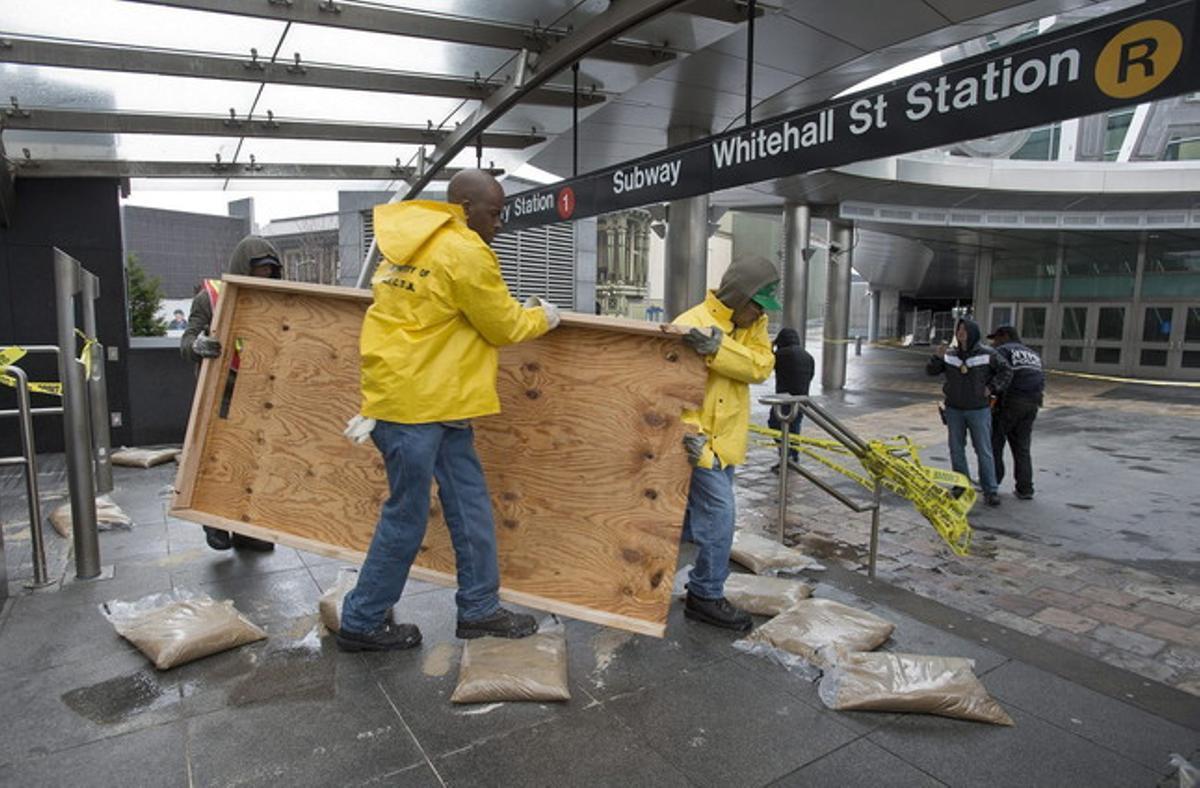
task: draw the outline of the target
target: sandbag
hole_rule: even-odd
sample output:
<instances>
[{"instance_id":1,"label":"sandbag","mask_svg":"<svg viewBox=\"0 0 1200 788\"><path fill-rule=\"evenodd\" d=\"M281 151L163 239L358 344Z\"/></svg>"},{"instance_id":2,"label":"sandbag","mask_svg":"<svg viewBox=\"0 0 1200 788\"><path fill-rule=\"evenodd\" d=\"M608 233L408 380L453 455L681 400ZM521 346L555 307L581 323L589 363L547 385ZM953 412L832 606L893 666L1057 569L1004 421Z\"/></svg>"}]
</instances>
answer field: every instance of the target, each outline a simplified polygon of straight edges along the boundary
<instances>
[{"instance_id":1,"label":"sandbag","mask_svg":"<svg viewBox=\"0 0 1200 788\"><path fill-rule=\"evenodd\" d=\"M819 653L824 649L838 649L849 652L870 651L887 641L894 629L893 624L871 613L829 599L811 598L799 602L793 607L752 631L745 639L735 642L734 646L741 650L770 657L791 666L796 658L817 668L827 668L827 660Z\"/></svg>"},{"instance_id":2,"label":"sandbag","mask_svg":"<svg viewBox=\"0 0 1200 788\"><path fill-rule=\"evenodd\" d=\"M840 654L822 678L817 693L828 708L839 710L863 710L920 713L1012 726L1014 721L988 693L973 672L973 659L878 652Z\"/></svg>"},{"instance_id":3,"label":"sandbag","mask_svg":"<svg viewBox=\"0 0 1200 788\"><path fill-rule=\"evenodd\" d=\"M824 570L824 566L805 554L759 534L739 529L734 532L731 554L731 559L758 575L775 575L781 573L794 573L805 570Z\"/></svg>"},{"instance_id":4,"label":"sandbag","mask_svg":"<svg viewBox=\"0 0 1200 788\"><path fill-rule=\"evenodd\" d=\"M100 605L101 613L112 623L118 634L130 641L162 671L213 654L267 638L266 633L239 613L229 600L217 602L207 595L178 590L170 593L153 594L133 602L113 600Z\"/></svg>"},{"instance_id":5,"label":"sandbag","mask_svg":"<svg viewBox=\"0 0 1200 788\"><path fill-rule=\"evenodd\" d=\"M558 628L525 638L513 639L485 637L466 641L462 653L458 683L450 702L461 704L515 701L568 701L570 697L568 682L566 641L562 628Z\"/></svg>"},{"instance_id":6,"label":"sandbag","mask_svg":"<svg viewBox=\"0 0 1200 788\"><path fill-rule=\"evenodd\" d=\"M329 632L335 633L339 631L342 606L345 595L356 586L359 570L354 567L344 567L339 570L335 583L321 595L318 603L320 620Z\"/></svg>"},{"instance_id":7,"label":"sandbag","mask_svg":"<svg viewBox=\"0 0 1200 788\"><path fill-rule=\"evenodd\" d=\"M727 600L736 606L752 614L772 616L782 613L793 607L799 602L810 597L812 592L811 587L798 580L749 574L733 573L725 580L724 593Z\"/></svg>"},{"instance_id":8,"label":"sandbag","mask_svg":"<svg viewBox=\"0 0 1200 788\"><path fill-rule=\"evenodd\" d=\"M106 531L118 527L130 528L134 525L132 519L107 495L96 497L96 512L97 530ZM55 531L64 538L72 538L73 520L70 501L53 509L48 518Z\"/></svg>"},{"instance_id":9,"label":"sandbag","mask_svg":"<svg viewBox=\"0 0 1200 788\"><path fill-rule=\"evenodd\" d=\"M122 447L121 449L112 452L110 456L112 464L121 466L147 468L173 461L180 452L178 448L144 449Z\"/></svg>"}]
</instances>

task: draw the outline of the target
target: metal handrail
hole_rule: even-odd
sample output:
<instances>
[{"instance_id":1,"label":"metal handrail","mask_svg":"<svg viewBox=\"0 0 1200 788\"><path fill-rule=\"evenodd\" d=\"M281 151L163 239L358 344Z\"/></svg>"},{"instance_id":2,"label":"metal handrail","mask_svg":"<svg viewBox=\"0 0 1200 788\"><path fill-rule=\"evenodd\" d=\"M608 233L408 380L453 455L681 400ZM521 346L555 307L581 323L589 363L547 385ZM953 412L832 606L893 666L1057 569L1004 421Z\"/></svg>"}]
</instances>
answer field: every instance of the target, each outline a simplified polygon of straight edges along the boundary
<instances>
[{"instance_id":1,"label":"metal handrail","mask_svg":"<svg viewBox=\"0 0 1200 788\"><path fill-rule=\"evenodd\" d=\"M882 479L864 463L874 482L872 501L868 504L858 504L826 482L789 459L791 425L799 414L806 416L861 461L869 454L869 444L805 395L776 395L760 397L760 402L771 406L774 415L781 423L779 502L779 537L782 544L786 525L788 469L795 470L820 489L856 513L871 511L872 515L867 574L872 579L876 576Z\"/></svg>"},{"instance_id":2,"label":"metal handrail","mask_svg":"<svg viewBox=\"0 0 1200 788\"><path fill-rule=\"evenodd\" d=\"M34 577L32 582L25 585L30 588L40 588L49 584L38 484L38 474L27 375L20 366L0 366L0 373L12 376L16 381L22 452L21 457L0 458L0 464L23 464L25 473L30 522Z\"/></svg>"}]
</instances>

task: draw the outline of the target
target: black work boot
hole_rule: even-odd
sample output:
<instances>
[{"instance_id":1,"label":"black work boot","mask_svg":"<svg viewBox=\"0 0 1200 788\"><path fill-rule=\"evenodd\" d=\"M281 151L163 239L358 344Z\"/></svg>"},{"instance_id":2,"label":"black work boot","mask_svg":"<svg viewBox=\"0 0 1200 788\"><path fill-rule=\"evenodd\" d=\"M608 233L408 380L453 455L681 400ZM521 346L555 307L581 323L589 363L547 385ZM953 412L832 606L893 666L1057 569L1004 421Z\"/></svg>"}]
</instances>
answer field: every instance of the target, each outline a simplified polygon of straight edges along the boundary
<instances>
[{"instance_id":1,"label":"black work boot","mask_svg":"<svg viewBox=\"0 0 1200 788\"><path fill-rule=\"evenodd\" d=\"M230 532L206 526L204 528L206 542L211 549L222 551L231 549L232 545L231 536Z\"/></svg>"},{"instance_id":2,"label":"black work boot","mask_svg":"<svg viewBox=\"0 0 1200 788\"><path fill-rule=\"evenodd\" d=\"M689 591L686 596L684 613L686 617L712 625L744 633L752 628L753 622L749 614L733 605L724 597L717 599L707 599L696 596Z\"/></svg>"},{"instance_id":3,"label":"black work boot","mask_svg":"<svg viewBox=\"0 0 1200 788\"><path fill-rule=\"evenodd\" d=\"M336 642L339 649L348 652L401 650L415 647L421 643L422 637L418 627L412 624L397 624L386 621L373 631L366 633L348 631L342 628L336 633Z\"/></svg>"},{"instance_id":4,"label":"black work boot","mask_svg":"<svg viewBox=\"0 0 1200 788\"><path fill-rule=\"evenodd\" d=\"M236 533L232 535L231 543L233 547L237 549L243 549L260 552L269 552L275 549L274 543Z\"/></svg>"},{"instance_id":5,"label":"black work boot","mask_svg":"<svg viewBox=\"0 0 1200 788\"><path fill-rule=\"evenodd\" d=\"M532 615L514 613L504 608L499 608L495 613L483 619L469 620L459 619L457 623L456 636L462 639L470 639L488 636L506 638L525 638L538 632L538 624Z\"/></svg>"}]
</instances>

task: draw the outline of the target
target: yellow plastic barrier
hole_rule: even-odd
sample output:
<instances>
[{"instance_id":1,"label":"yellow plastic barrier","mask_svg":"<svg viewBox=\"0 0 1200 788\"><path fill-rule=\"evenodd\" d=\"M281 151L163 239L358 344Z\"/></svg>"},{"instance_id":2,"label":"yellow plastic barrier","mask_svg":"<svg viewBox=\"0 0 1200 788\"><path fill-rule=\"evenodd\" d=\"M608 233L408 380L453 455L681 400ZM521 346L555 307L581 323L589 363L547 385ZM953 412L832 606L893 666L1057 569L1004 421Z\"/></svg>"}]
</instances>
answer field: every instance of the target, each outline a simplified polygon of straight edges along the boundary
<instances>
[{"instance_id":1,"label":"yellow plastic barrier","mask_svg":"<svg viewBox=\"0 0 1200 788\"><path fill-rule=\"evenodd\" d=\"M83 339L84 343L79 355L79 359L85 366L85 379L90 378L92 361L92 346L96 344L97 340L86 336L82 331L76 329L76 334ZM11 366L27 355L27 351L18 346L0 347L0 368ZM62 397L62 384L58 382L38 382L30 381L27 386L30 392ZM0 373L0 384L16 388L16 379L10 375Z\"/></svg>"},{"instance_id":2,"label":"yellow plastic barrier","mask_svg":"<svg viewBox=\"0 0 1200 788\"><path fill-rule=\"evenodd\" d=\"M968 555L972 537L972 531L966 516L976 502L976 494L968 478L961 474L924 465L920 459L919 446L903 435L891 439L868 441L868 453L860 458L836 440L789 435L789 444L802 454L873 491L877 477L885 488L909 500L930 523L954 553L961 556ZM778 441L781 436L779 431L751 424L750 432ZM843 457L857 461L863 472L845 466ZM965 491L957 499L952 495L952 487Z\"/></svg>"}]
</instances>

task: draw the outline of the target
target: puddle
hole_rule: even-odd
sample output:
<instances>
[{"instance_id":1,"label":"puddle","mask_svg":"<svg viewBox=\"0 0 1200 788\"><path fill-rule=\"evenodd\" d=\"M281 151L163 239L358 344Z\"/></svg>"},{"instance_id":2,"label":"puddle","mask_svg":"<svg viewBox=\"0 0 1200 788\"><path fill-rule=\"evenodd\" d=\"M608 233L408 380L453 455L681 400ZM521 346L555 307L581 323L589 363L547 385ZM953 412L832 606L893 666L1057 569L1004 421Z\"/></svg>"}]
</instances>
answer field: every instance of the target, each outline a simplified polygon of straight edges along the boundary
<instances>
[{"instance_id":1,"label":"puddle","mask_svg":"<svg viewBox=\"0 0 1200 788\"><path fill-rule=\"evenodd\" d=\"M593 673L600 673L605 671L611 664L620 648L634 638L632 633L620 630L606 629L595 635L592 639L592 643L595 655L596 663Z\"/></svg>"},{"instance_id":2,"label":"puddle","mask_svg":"<svg viewBox=\"0 0 1200 788\"><path fill-rule=\"evenodd\" d=\"M426 676L437 677L445 676L450 671L456 650L455 646L449 642L439 642L425 654L422 666L422 671Z\"/></svg>"},{"instance_id":3,"label":"puddle","mask_svg":"<svg viewBox=\"0 0 1200 788\"><path fill-rule=\"evenodd\" d=\"M796 547L806 554L815 558L828 560L832 559L849 563L860 563L865 560L868 554L867 550L860 547L810 534L805 534L800 540Z\"/></svg>"},{"instance_id":4,"label":"puddle","mask_svg":"<svg viewBox=\"0 0 1200 788\"><path fill-rule=\"evenodd\" d=\"M277 700L332 700L336 695L336 661L325 654L322 643L314 627L305 638L291 643L285 647L265 652L249 674L230 690L227 703L233 707Z\"/></svg>"},{"instance_id":5,"label":"puddle","mask_svg":"<svg viewBox=\"0 0 1200 788\"><path fill-rule=\"evenodd\" d=\"M97 684L68 691L61 696L62 701L77 714L96 723L108 725L122 723L142 713L165 708L178 701L178 693L174 688L164 689L152 672L140 671L131 675L114 678Z\"/></svg>"}]
</instances>

